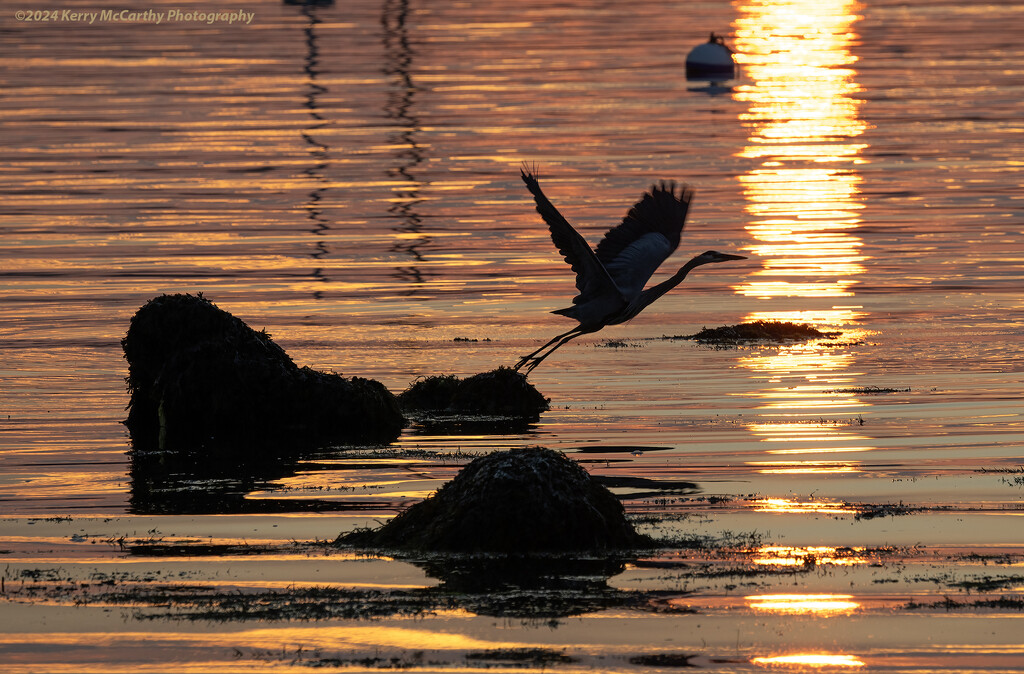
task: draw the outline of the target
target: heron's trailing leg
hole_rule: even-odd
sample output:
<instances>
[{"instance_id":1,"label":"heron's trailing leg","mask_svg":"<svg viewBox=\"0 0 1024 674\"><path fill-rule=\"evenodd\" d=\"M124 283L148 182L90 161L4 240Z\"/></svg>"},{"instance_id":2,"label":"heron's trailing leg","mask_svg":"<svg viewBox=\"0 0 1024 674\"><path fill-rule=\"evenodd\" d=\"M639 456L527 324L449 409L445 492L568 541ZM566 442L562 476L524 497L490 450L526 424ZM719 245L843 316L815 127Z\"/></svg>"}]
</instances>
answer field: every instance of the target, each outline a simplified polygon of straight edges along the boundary
<instances>
[{"instance_id":1,"label":"heron's trailing leg","mask_svg":"<svg viewBox=\"0 0 1024 674\"><path fill-rule=\"evenodd\" d=\"M518 372L522 367L527 366L524 374L528 374L542 362L547 357L557 349L566 343L579 336L585 334L596 331L591 329L583 329L579 326L572 330L558 335L538 349L531 353L522 357L513 369ZM546 350L548 350L542 356L536 355Z\"/></svg>"},{"instance_id":2,"label":"heron's trailing leg","mask_svg":"<svg viewBox=\"0 0 1024 674\"><path fill-rule=\"evenodd\" d=\"M537 354L567 336L578 331L578 327L556 336L539 348L527 355L521 357L521 358L513 368L513 369L517 371L527 363L531 361Z\"/></svg>"},{"instance_id":3,"label":"heron's trailing leg","mask_svg":"<svg viewBox=\"0 0 1024 674\"><path fill-rule=\"evenodd\" d=\"M545 359L560 347L575 338L590 331L583 331L570 334L562 339L542 355L531 359L524 373L528 374L534 369Z\"/></svg>"}]
</instances>

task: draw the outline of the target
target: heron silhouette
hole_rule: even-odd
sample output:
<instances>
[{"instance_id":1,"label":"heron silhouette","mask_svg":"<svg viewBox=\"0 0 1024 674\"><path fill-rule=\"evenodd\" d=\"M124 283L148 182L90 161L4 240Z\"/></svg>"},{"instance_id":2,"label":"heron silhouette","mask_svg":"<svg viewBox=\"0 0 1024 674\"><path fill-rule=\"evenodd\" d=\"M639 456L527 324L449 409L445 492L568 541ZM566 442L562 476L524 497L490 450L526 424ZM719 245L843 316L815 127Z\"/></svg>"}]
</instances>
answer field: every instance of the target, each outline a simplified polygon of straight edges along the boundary
<instances>
[{"instance_id":1,"label":"heron silhouette","mask_svg":"<svg viewBox=\"0 0 1024 674\"><path fill-rule=\"evenodd\" d=\"M543 193L533 172L523 168L520 175L534 198L538 211L549 227L553 243L576 274L576 286L579 293L573 300L573 306L551 312L578 320L578 326L553 338L541 347L520 359L513 369L528 374L556 350L576 337L601 330L606 326L624 323L681 283L691 270L704 264L747 259L743 256L708 251L689 260L670 278L646 289L645 285L658 268L678 247L693 194L687 185L681 185L677 195L675 183L663 181L654 186L633 206L619 225L608 231L594 250L559 212Z\"/></svg>"}]
</instances>

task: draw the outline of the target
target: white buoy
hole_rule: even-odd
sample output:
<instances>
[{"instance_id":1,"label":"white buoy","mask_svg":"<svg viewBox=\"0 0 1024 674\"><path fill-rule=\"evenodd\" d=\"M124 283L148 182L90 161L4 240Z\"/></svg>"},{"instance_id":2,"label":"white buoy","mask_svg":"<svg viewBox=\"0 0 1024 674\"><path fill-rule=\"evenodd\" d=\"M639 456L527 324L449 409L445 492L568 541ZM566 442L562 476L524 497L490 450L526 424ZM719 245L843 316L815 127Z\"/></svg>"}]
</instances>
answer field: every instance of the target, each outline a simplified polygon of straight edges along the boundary
<instances>
[{"instance_id":1,"label":"white buoy","mask_svg":"<svg viewBox=\"0 0 1024 674\"><path fill-rule=\"evenodd\" d=\"M711 33L709 41L696 47L686 57L686 75L688 80L719 81L734 79L736 74L736 69L732 51L724 42L723 38Z\"/></svg>"}]
</instances>

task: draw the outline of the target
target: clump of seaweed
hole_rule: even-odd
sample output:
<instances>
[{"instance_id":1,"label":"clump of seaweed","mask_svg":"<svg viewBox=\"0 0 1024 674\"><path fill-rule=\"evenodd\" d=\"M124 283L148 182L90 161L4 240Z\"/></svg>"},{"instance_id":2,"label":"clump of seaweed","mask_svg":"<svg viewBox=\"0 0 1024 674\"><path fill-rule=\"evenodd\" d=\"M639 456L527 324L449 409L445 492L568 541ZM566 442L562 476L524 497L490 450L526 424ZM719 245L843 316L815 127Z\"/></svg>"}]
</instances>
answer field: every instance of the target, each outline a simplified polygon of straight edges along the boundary
<instances>
[{"instance_id":1,"label":"clump of seaweed","mask_svg":"<svg viewBox=\"0 0 1024 674\"><path fill-rule=\"evenodd\" d=\"M399 404L405 410L435 412L445 411L448 407L462 381L458 376L449 374L420 377L413 382L407 389L398 395Z\"/></svg>"},{"instance_id":2,"label":"clump of seaweed","mask_svg":"<svg viewBox=\"0 0 1024 674\"><path fill-rule=\"evenodd\" d=\"M599 348L610 348L614 349L629 348L642 348L643 344L615 339L608 339L594 345Z\"/></svg>"},{"instance_id":3,"label":"clump of seaweed","mask_svg":"<svg viewBox=\"0 0 1024 674\"><path fill-rule=\"evenodd\" d=\"M883 387L871 385L869 386L834 389L824 391L824 393L842 393L866 395L884 394L902 392L911 392L910 388Z\"/></svg>"},{"instance_id":4,"label":"clump of seaweed","mask_svg":"<svg viewBox=\"0 0 1024 674\"><path fill-rule=\"evenodd\" d=\"M962 609L987 609L1024 611L1024 598L1000 595L999 597L988 599L979 599L972 601L961 601L946 597L941 601L931 602L920 602L912 601L905 604L901 607L907 610L926 609L943 609L947 611L952 611Z\"/></svg>"},{"instance_id":5,"label":"clump of seaweed","mask_svg":"<svg viewBox=\"0 0 1024 674\"><path fill-rule=\"evenodd\" d=\"M658 668L665 667L695 667L691 660L697 656L693 654L663 653L634 656L629 659L630 663L647 667L654 667Z\"/></svg>"},{"instance_id":6,"label":"clump of seaweed","mask_svg":"<svg viewBox=\"0 0 1024 674\"><path fill-rule=\"evenodd\" d=\"M949 587L958 587L969 592L973 591L978 592L992 592L996 590L1010 589L1020 587L1024 582L1024 575L1016 574L1012 575L992 576L976 576L972 578L949 582Z\"/></svg>"},{"instance_id":7,"label":"clump of seaweed","mask_svg":"<svg viewBox=\"0 0 1024 674\"><path fill-rule=\"evenodd\" d=\"M526 554L534 552L625 549L648 545L650 540L636 533L625 517L623 506L613 494L595 480L578 464L559 452L541 448L518 448L481 457L470 463L431 497L410 507L380 529L357 531L339 537L339 542L356 546L428 551L489 552L510 552Z\"/></svg>"},{"instance_id":8,"label":"clump of seaweed","mask_svg":"<svg viewBox=\"0 0 1024 674\"><path fill-rule=\"evenodd\" d=\"M858 510L855 516L855 520L869 520L881 517L890 517L901 516L921 512L922 508L905 505L901 502L898 504L861 504L856 506Z\"/></svg>"},{"instance_id":9,"label":"clump of seaweed","mask_svg":"<svg viewBox=\"0 0 1024 674\"><path fill-rule=\"evenodd\" d=\"M405 422L394 396L378 381L356 377L349 378L297 366L266 331L257 331L200 295L178 294L157 296L138 309L121 344L128 363L129 414L125 422L136 443L166 449L212 444L233 445L254 441L287 440L296 445L335 441L389 442L397 437Z\"/></svg>"},{"instance_id":10,"label":"clump of seaweed","mask_svg":"<svg viewBox=\"0 0 1024 674\"><path fill-rule=\"evenodd\" d=\"M487 415L537 419L540 413L549 409L549 401L527 380L526 376L503 366L494 370L477 374L465 379L452 375L438 375L419 378L397 397L403 410L436 414L461 415Z\"/></svg>"},{"instance_id":11,"label":"clump of seaweed","mask_svg":"<svg viewBox=\"0 0 1024 674\"><path fill-rule=\"evenodd\" d=\"M762 341L777 343L815 339L830 339L840 336L841 332L834 331L826 332L805 324L779 321L756 321L753 322L715 328L704 328L696 334L677 336L666 336L662 339L683 339L696 341L701 344L730 345Z\"/></svg>"},{"instance_id":12,"label":"clump of seaweed","mask_svg":"<svg viewBox=\"0 0 1024 674\"><path fill-rule=\"evenodd\" d=\"M562 651L543 648L512 648L508 649L495 649L467 652L465 656L466 660L477 660L498 663L513 663L541 667L553 664L564 664L577 662L578 658L565 655Z\"/></svg>"}]
</instances>

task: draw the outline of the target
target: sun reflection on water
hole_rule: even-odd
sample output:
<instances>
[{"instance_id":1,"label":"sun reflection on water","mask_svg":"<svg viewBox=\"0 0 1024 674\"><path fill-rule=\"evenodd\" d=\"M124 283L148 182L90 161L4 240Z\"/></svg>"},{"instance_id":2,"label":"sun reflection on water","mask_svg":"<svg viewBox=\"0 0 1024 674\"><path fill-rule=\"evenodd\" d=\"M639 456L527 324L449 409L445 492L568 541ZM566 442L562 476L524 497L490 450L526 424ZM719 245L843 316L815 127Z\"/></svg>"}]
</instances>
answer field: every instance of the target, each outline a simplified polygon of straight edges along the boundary
<instances>
[{"instance_id":1,"label":"sun reflection on water","mask_svg":"<svg viewBox=\"0 0 1024 674\"><path fill-rule=\"evenodd\" d=\"M836 299L852 297L866 261L858 231L862 208L860 167L867 144L859 140L869 125L859 118L860 99L852 48L859 38L854 31L860 5L856 0L737 0L734 27L736 57L748 82L735 88L734 97L749 106L739 120L748 130L748 144L737 155L754 163L740 178L746 200L747 230L753 242L746 248L761 260L762 268L733 290L740 294L772 302L773 307L746 315L745 321L791 321L841 333L843 344L858 343L865 333L857 324L866 315L861 306L849 301L835 305ZM750 352L738 361L769 385L758 392L762 416L786 419L813 416L834 420L856 418L865 403L855 392L854 354L841 345L815 340ZM767 452L803 454L871 450L850 425L827 429L757 423L749 428L764 441L797 443ZM818 460L764 468L768 472L855 472L851 464ZM863 441L851 447L851 438Z\"/></svg>"},{"instance_id":2,"label":"sun reflection on water","mask_svg":"<svg viewBox=\"0 0 1024 674\"><path fill-rule=\"evenodd\" d=\"M734 25L736 57L750 83L736 87L735 98L750 105L740 120L749 130L748 144L738 155L759 163L740 178L747 201L746 211L752 218L747 228L756 242L748 248L762 259L764 268L755 275L762 278L734 288L741 294L757 297L837 297L851 295L856 276L864 271L861 239L853 233L861 221L860 176L856 168L863 163L864 142L850 142L868 128L858 116L860 101L853 96L861 90L855 79L853 45L857 37L853 30L859 4L854 0L789 0L785 2L754 1L738 2L738 16Z\"/></svg>"},{"instance_id":3,"label":"sun reflection on water","mask_svg":"<svg viewBox=\"0 0 1024 674\"><path fill-rule=\"evenodd\" d=\"M755 664L774 665L791 665L817 667L831 667L835 666L850 667L862 667L866 665L864 661L853 655L841 654L809 653L807 654L796 654L777 656L755 657L750 661Z\"/></svg>"},{"instance_id":4,"label":"sun reflection on water","mask_svg":"<svg viewBox=\"0 0 1024 674\"><path fill-rule=\"evenodd\" d=\"M752 562L756 564L770 566L799 566L811 564L826 564L848 566L865 564L869 561L864 555L864 548L860 547L845 548L839 548L831 546L763 546L756 549Z\"/></svg>"},{"instance_id":5,"label":"sun reflection on water","mask_svg":"<svg viewBox=\"0 0 1024 674\"><path fill-rule=\"evenodd\" d=\"M804 501L804 502L781 498L765 498L753 502L756 511L786 513L812 513L835 514L855 514L859 511L843 503L823 501Z\"/></svg>"},{"instance_id":6,"label":"sun reflection on water","mask_svg":"<svg viewBox=\"0 0 1024 674\"><path fill-rule=\"evenodd\" d=\"M752 83L736 87L735 98L750 105L740 119L750 130L748 145L738 155L760 163L740 178L748 203L746 209L753 219L747 228L757 242L750 248L764 260L765 267L758 275L768 279L739 286L737 292L758 297L794 296L827 297L850 295L855 276L864 271L860 239L852 233L859 223L861 177L855 168L866 161L860 156L867 144L850 141L864 133L868 125L857 117L860 101L852 97L860 91L852 65L857 60L850 50L856 36L852 31L858 5L854 0L790 0L786 2L740 2L734 28L738 62Z\"/></svg>"},{"instance_id":7,"label":"sun reflection on water","mask_svg":"<svg viewBox=\"0 0 1024 674\"><path fill-rule=\"evenodd\" d=\"M811 614L824 616L849 613L860 607L859 603L853 600L852 595L814 594L782 594L778 595L755 595L745 597L750 608L757 610L788 614Z\"/></svg>"},{"instance_id":8,"label":"sun reflection on water","mask_svg":"<svg viewBox=\"0 0 1024 674\"><path fill-rule=\"evenodd\" d=\"M825 461L810 461L797 463L787 462L761 461L763 462L747 462L747 465L759 467L757 472L764 474L824 474L847 473L857 473L862 472L857 462Z\"/></svg>"}]
</instances>

